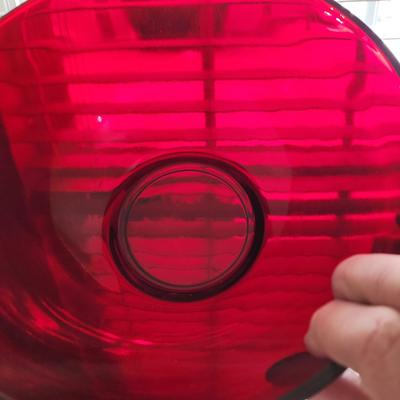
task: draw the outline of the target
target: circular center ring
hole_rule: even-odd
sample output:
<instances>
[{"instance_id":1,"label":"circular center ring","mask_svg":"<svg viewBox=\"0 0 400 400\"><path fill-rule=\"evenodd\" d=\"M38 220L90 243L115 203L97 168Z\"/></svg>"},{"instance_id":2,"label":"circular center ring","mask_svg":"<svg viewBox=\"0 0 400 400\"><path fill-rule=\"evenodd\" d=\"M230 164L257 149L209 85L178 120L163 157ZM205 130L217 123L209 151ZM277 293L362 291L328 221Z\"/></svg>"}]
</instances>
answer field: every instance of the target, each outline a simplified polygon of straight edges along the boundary
<instances>
[{"instance_id":1,"label":"circular center ring","mask_svg":"<svg viewBox=\"0 0 400 400\"><path fill-rule=\"evenodd\" d=\"M158 159L139 167L118 189L107 211L106 224L106 234L115 262L125 277L138 288L155 296L171 300L195 300L213 295L228 287L241 277L253 263L263 240L264 226L263 209L255 188L243 171L233 164L206 155L194 154L181 154Z\"/></svg>"}]
</instances>

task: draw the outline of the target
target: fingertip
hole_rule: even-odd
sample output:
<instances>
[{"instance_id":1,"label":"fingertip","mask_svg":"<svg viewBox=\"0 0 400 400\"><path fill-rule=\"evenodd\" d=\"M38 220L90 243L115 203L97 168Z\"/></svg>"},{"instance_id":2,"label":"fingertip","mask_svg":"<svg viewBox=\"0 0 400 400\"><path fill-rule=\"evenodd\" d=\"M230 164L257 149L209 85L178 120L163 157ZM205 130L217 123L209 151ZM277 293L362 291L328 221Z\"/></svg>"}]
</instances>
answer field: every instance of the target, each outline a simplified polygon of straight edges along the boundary
<instances>
[{"instance_id":1,"label":"fingertip","mask_svg":"<svg viewBox=\"0 0 400 400\"><path fill-rule=\"evenodd\" d=\"M398 283L400 280L400 255L378 254L359 254L346 259L339 263L332 275L331 283L334 299L353 302L360 304L380 305L394 308L400 310L400 305Z\"/></svg>"},{"instance_id":2,"label":"fingertip","mask_svg":"<svg viewBox=\"0 0 400 400\"><path fill-rule=\"evenodd\" d=\"M345 259L339 263L333 273L331 282L333 295L336 299L340 299L344 300L349 298L349 281L351 281L351 274L354 267L364 262L367 257L370 257L370 255L362 254L357 254Z\"/></svg>"},{"instance_id":3,"label":"fingertip","mask_svg":"<svg viewBox=\"0 0 400 400\"><path fill-rule=\"evenodd\" d=\"M310 327L308 331L304 337L304 343L309 353L316 357L321 358L325 357L325 355L323 351L317 338L317 334L315 332L316 328L313 323L310 323Z\"/></svg>"},{"instance_id":4,"label":"fingertip","mask_svg":"<svg viewBox=\"0 0 400 400\"><path fill-rule=\"evenodd\" d=\"M317 347L315 341L311 332L309 331L308 331L304 338L304 343L306 347L306 348L309 352L310 353L314 355L317 349Z\"/></svg>"},{"instance_id":5,"label":"fingertip","mask_svg":"<svg viewBox=\"0 0 400 400\"><path fill-rule=\"evenodd\" d=\"M341 300L334 300L327 303L317 310L313 315L311 319L308 331L304 338L304 342L307 349L310 353L316 357L323 358L331 358L336 354L332 349L332 344L336 343L340 331L342 310L347 308L350 305L346 302ZM334 360L339 362L341 360Z\"/></svg>"}]
</instances>

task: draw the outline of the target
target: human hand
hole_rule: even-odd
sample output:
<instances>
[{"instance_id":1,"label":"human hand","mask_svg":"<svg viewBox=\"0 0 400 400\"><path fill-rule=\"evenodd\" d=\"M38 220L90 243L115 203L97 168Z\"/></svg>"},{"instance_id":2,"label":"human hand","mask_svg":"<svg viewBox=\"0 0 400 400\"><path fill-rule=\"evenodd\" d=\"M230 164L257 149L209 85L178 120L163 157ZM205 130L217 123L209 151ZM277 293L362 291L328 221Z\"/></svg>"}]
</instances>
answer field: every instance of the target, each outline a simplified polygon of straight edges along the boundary
<instances>
[{"instance_id":1,"label":"human hand","mask_svg":"<svg viewBox=\"0 0 400 400\"><path fill-rule=\"evenodd\" d=\"M309 352L316 356L329 358L358 372L360 377L353 373L347 373L337 382L312 400L400 400L400 256L379 254L354 256L340 264L333 275L332 284L335 299L318 310L312 318L305 342Z\"/></svg>"}]
</instances>

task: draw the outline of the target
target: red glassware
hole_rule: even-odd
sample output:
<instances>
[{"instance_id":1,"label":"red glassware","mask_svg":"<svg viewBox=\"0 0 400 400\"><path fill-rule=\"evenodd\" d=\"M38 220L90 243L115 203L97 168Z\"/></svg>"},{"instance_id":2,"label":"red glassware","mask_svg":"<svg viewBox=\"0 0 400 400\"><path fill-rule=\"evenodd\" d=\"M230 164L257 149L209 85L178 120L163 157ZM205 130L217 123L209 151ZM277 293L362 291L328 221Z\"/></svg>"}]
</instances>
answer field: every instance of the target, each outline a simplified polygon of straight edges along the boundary
<instances>
[{"instance_id":1,"label":"red glassware","mask_svg":"<svg viewBox=\"0 0 400 400\"><path fill-rule=\"evenodd\" d=\"M0 393L13 399L56 399L220 400L303 399L333 380L343 369L326 361L316 361L305 354L303 339L312 312L331 298L330 277L338 261L357 253L399 251L400 171L400 66L373 34L356 19L335 4L323 0L205 1L32 0L0 20L0 304Z\"/></svg>"}]
</instances>

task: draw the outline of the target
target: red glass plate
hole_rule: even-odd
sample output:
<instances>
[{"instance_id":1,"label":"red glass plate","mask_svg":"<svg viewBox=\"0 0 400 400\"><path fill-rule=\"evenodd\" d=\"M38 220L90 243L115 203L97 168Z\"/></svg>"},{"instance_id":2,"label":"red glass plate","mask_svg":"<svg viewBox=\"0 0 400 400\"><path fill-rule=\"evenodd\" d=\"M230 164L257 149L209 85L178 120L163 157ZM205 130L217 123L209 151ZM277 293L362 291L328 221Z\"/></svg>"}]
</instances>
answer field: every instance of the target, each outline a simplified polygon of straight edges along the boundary
<instances>
[{"instance_id":1,"label":"red glass plate","mask_svg":"<svg viewBox=\"0 0 400 400\"><path fill-rule=\"evenodd\" d=\"M314 0L84 0L32 0L0 20L0 394L13 399L38 399L237 400L305 399L341 374L342 367L306 355L303 339L312 312L331 298L330 278L336 263L356 253L397 252L400 248L400 90L399 65L376 37L354 17L330 1Z\"/></svg>"}]
</instances>

